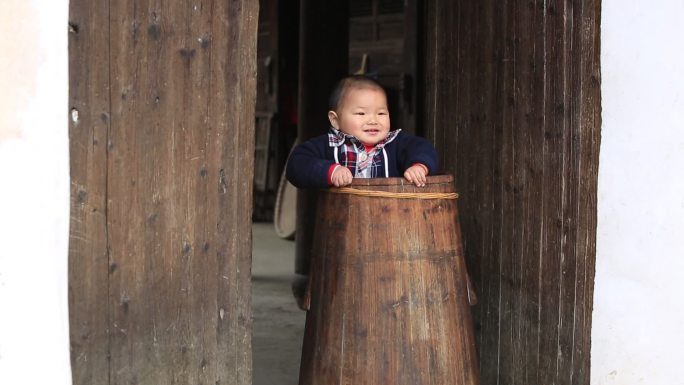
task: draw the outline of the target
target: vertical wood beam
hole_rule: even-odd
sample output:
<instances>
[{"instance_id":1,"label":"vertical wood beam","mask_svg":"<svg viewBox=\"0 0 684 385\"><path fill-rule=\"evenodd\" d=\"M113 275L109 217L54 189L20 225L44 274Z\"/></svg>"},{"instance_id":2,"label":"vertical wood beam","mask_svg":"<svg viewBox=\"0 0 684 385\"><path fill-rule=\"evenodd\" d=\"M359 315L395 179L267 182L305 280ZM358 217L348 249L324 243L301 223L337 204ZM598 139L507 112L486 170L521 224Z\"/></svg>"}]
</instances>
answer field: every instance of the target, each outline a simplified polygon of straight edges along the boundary
<instances>
[{"instance_id":1,"label":"vertical wood beam","mask_svg":"<svg viewBox=\"0 0 684 385\"><path fill-rule=\"evenodd\" d=\"M92 125L102 149L91 156L83 149L95 142L72 126L72 174L76 198L96 196L103 208L96 226L72 219L72 249L70 259L71 306L72 342L82 334L82 324L93 324L90 344L73 353L75 383L190 384L251 384L251 305L250 294L252 181L256 82L256 48L258 0L226 2L210 0L169 2L127 0L99 6L95 11L84 11L80 2L71 2L72 19L83 23L79 30L104 31L88 40L84 49L71 49L73 101L84 105L81 115ZM72 204L72 214L83 216L89 207ZM97 265L99 274L91 277L91 265ZM79 243L73 240L82 234L88 235ZM96 253L84 247L97 247Z\"/></svg>"},{"instance_id":2,"label":"vertical wood beam","mask_svg":"<svg viewBox=\"0 0 684 385\"><path fill-rule=\"evenodd\" d=\"M108 285L109 267L107 225L107 150L111 111L110 107L109 24L109 1L93 2L82 0L71 0L69 7L69 104L70 108L69 131L71 189L69 252L69 287L70 343L73 384L109 384L109 326Z\"/></svg>"},{"instance_id":3,"label":"vertical wood beam","mask_svg":"<svg viewBox=\"0 0 684 385\"><path fill-rule=\"evenodd\" d=\"M424 77L427 92L424 105L426 134L436 142L445 170L454 173L461 194L462 229L468 263L479 291L480 304L474 308L483 383L587 384L589 380L590 337L596 233L596 189L600 128L600 75L599 70L600 0L452 2L433 0L425 4Z\"/></svg>"}]
</instances>

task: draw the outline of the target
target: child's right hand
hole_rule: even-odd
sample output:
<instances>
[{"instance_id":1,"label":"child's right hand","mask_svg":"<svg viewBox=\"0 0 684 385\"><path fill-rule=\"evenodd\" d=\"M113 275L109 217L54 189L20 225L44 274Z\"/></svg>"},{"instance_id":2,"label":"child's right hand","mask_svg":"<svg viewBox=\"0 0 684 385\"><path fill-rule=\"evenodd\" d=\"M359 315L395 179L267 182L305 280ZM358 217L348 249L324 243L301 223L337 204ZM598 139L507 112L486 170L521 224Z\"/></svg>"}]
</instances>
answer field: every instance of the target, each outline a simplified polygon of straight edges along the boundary
<instances>
[{"instance_id":1,"label":"child's right hand","mask_svg":"<svg viewBox=\"0 0 684 385\"><path fill-rule=\"evenodd\" d=\"M331 180L333 186L338 187L342 187L350 185L352 183L353 177L350 170L345 167L341 166L336 168L332 175Z\"/></svg>"},{"instance_id":2,"label":"child's right hand","mask_svg":"<svg viewBox=\"0 0 684 385\"><path fill-rule=\"evenodd\" d=\"M420 164L416 164L406 170L404 174L404 178L418 187L424 187L426 183L427 171L426 166Z\"/></svg>"}]
</instances>

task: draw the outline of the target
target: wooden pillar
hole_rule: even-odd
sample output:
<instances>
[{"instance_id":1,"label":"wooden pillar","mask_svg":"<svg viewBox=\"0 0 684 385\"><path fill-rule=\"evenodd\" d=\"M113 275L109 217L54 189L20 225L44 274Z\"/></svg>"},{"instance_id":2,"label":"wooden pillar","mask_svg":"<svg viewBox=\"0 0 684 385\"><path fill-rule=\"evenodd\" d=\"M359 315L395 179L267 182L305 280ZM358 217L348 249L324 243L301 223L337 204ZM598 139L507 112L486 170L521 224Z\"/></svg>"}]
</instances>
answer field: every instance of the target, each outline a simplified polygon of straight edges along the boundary
<instances>
[{"instance_id":1,"label":"wooden pillar","mask_svg":"<svg viewBox=\"0 0 684 385\"><path fill-rule=\"evenodd\" d=\"M330 125L327 116L329 94L337 80L348 74L348 1L344 0L325 1L304 0L300 1L300 31L299 116L298 139L302 141L326 132ZM297 200L296 251L296 272L300 274L308 274L310 262L316 203L316 191L299 190Z\"/></svg>"},{"instance_id":2,"label":"wooden pillar","mask_svg":"<svg viewBox=\"0 0 684 385\"><path fill-rule=\"evenodd\" d=\"M109 264L107 228L107 147L110 124L110 97L109 28L101 28L109 25L108 2L99 3L81 0L72 0L69 4L69 100L70 106L69 129L71 189L68 286L69 290L70 342L73 383L77 385L94 384L109 384Z\"/></svg>"},{"instance_id":3,"label":"wooden pillar","mask_svg":"<svg viewBox=\"0 0 684 385\"><path fill-rule=\"evenodd\" d=\"M75 384L251 384L251 306L250 293L252 180L253 162L256 46L258 1L246 0L228 3L216 0L167 2L143 1L92 2L76 0L70 2L70 131L72 194L69 273L72 363Z\"/></svg>"},{"instance_id":4,"label":"wooden pillar","mask_svg":"<svg viewBox=\"0 0 684 385\"><path fill-rule=\"evenodd\" d=\"M554 1L461 1L431 0L425 4L425 32L424 45L425 133L436 142L444 169L455 174L460 198L462 231L468 263L481 302L474 309L483 384L589 384L591 319L595 259L597 171L600 136L600 92L599 47L600 0Z\"/></svg>"}]
</instances>

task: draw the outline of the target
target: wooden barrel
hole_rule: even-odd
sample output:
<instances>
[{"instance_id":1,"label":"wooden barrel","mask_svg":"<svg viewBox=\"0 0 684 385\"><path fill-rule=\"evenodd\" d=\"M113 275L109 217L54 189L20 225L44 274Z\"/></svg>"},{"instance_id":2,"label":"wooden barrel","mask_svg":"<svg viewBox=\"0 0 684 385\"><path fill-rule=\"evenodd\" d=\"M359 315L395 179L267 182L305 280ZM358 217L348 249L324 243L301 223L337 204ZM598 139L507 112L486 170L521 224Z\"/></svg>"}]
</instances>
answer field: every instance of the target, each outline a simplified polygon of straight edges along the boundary
<instances>
[{"instance_id":1,"label":"wooden barrel","mask_svg":"<svg viewBox=\"0 0 684 385\"><path fill-rule=\"evenodd\" d=\"M457 210L456 199L449 199L446 193L454 193L453 177L449 175L428 177L427 187L418 188L399 178L355 179L349 192L324 191L320 194L313 250L314 255L310 277L310 308L307 315L299 381L299 385L364 384L418 385L422 384L445 385L480 384L472 322L468 301L467 282ZM363 191L373 191L394 196L365 196ZM437 198L422 199L426 194L437 193ZM407 200L402 194L413 193Z\"/></svg>"}]
</instances>

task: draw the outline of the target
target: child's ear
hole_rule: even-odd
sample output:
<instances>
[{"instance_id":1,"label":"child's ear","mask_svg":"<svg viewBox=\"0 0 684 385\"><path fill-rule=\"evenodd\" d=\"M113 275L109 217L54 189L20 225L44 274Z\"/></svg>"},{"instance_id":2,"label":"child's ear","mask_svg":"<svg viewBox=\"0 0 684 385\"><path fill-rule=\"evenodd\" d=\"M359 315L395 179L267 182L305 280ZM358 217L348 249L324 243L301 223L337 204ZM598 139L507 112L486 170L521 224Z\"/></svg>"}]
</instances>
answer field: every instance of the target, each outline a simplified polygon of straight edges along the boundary
<instances>
[{"instance_id":1,"label":"child's ear","mask_svg":"<svg viewBox=\"0 0 684 385\"><path fill-rule=\"evenodd\" d=\"M332 110L328 112L328 116L330 123L334 128L339 130L339 126L337 114L333 111Z\"/></svg>"}]
</instances>

